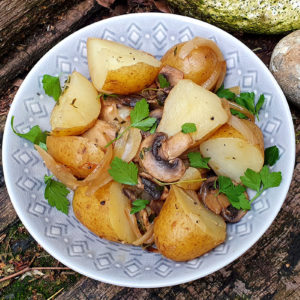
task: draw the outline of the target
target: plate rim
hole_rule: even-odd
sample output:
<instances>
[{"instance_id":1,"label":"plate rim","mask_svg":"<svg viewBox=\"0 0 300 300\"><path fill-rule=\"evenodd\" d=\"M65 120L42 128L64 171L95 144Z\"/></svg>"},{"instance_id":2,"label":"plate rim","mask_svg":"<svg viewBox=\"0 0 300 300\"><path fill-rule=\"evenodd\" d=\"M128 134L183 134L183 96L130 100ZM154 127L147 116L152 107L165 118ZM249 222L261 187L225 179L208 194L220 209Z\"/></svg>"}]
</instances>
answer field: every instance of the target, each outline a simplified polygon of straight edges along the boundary
<instances>
[{"instance_id":1,"label":"plate rim","mask_svg":"<svg viewBox=\"0 0 300 300\"><path fill-rule=\"evenodd\" d=\"M146 285L145 282L139 283L137 277L131 280L119 280L107 279L104 273L98 272L99 276L94 276L83 269L76 265L72 266L72 260L56 254L54 247L49 243L44 243L37 230L31 227L25 215L14 199L19 198L14 196L14 185L8 177L8 173L9 166L5 158L9 154L8 144L9 146L8 135L10 128L10 120L12 116L12 111L16 104L16 100L22 93L22 83L15 96L8 114L4 128L2 150L2 157L4 178L9 196L15 210L19 218L33 238L51 255L63 264L81 274L93 279L107 283L120 286L136 288L156 288L176 285L202 278L215 272L227 266L243 255L247 251L260 239L269 228L274 221L286 198L292 179L295 161L295 149L290 149L292 157L289 163L290 166L288 175L286 179L286 184L283 188L285 197L282 200L279 208L273 211L274 218L265 223L264 228L257 234L251 243L241 248L237 253L233 253L221 264L200 275L195 271L191 271L188 275L184 274L180 277L175 279L166 278L161 280L161 284L151 283L151 279ZM287 101L279 85L264 63L244 44L228 32L208 23L192 18L175 14L157 13L148 12L150 13L136 13L117 16L96 22L82 28L74 32L59 42L43 55L31 69L25 77L24 82L35 73L44 58L68 40L73 38L77 33L93 27L105 25L105 23L109 23L115 20L122 19L133 21L137 18L152 16L164 16L164 18L174 18L180 21L197 25L208 28L212 28L216 31L235 39L241 47L251 52L251 56L255 56L260 66L271 75L272 83L278 87L281 93L278 98L284 99L283 104L290 117L286 121L294 141L295 138L294 128L291 115Z\"/></svg>"}]
</instances>

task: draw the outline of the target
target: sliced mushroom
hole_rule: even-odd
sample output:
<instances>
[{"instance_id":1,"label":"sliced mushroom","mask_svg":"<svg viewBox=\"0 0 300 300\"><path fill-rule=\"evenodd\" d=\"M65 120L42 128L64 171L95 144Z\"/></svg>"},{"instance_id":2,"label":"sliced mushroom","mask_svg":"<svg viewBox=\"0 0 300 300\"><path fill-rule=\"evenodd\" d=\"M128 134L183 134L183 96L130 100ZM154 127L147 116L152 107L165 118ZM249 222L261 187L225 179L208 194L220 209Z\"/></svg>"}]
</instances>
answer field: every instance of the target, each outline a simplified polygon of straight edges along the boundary
<instances>
[{"instance_id":1,"label":"sliced mushroom","mask_svg":"<svg viewBox=\"0 0 300 300\"><path fill-rule=\"evenodd\" d=\"M199 197L205 206L215 213L222 216L224 220L231 223L235 223L239 221L246 213L246 211L237 209L232 206L229 201L226 195L222 194L218 194L218 189L215 188L215 184L217 177L213 176L215 177L211 177L203 183L199 192ZM247 197L248 199L248 194Z\"/></svg>"},{"instance_id":2,"label":"sliced mushroom","mask_svg":"<svg viewBox=\"0 0 300 300\"><path fill-rule=\"evenodd\" d=\"M192 138L189 134L185 134L181 132L179 132L170 138L162 144L161 149L161 153L165 159L170 160L171 160L179 156L184 152L191 147L193 143L193 139Z\"/></svg>"},{"instance_id":3,"label":"sliced mushroom","mask_svg":"<svg viewBox=\"0 0 300 300\"><path fill-rule=\"evenodd\" d=\"M166 182L173 182L179 180L183 175L186 169L186 168L182 160L178 158L168 160L160 150L164 142L167 141L167 136L163 133L156 133L149 136L142 142L141 146L141 150L139 162L141 167L145 169L147 173L148 173L157 179Z\"/></svg>"},{"instance_id":4,"label":"sliced mushroom","mask_svg":"<svg viewBox=\"0 0 300 300\"><path fill-rule=\"evenodd\" d=\"M179 70L168 65L166 65L161 69L160 73L164 75L170 84L171 86L175 86L179 81L180 80L182 80L184 76L183 72Z\"/></svg>"}]
</instances>

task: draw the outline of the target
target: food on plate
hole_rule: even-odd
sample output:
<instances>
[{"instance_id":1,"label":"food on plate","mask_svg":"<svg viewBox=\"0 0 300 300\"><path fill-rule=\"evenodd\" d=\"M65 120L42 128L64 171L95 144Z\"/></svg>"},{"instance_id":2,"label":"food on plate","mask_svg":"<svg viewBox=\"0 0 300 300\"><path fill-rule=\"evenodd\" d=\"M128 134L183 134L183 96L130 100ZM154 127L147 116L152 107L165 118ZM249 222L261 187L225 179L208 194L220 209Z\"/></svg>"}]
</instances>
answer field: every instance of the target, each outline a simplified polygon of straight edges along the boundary
<instances>
[{"instance_id":1,"label":"food on plate","mask_svg":"<svg viewBox=\"0 0 300 300\"><path fill-rule=\"evenodd\" d=\"M159 71L161 64L155 57L145 52L131 48L122 44L116 42L94 38L89 38L87 42L87 53L89 70L93 84L97 90L107 93L128 94L134 93L140 91L152 83L155 79Z\"/></svg>"},{"instance_id":2,"label":"food on plate","mask_svg":"<svg viewBox=\"0 0 300 300\"><path fill-rule=\"evenodd\" d=\"M173 136L181 131L181 126L186 123L194 123L197 128L196 132L190 134L195 142L199 142L204 138L206 138L221 126L227 122L230 114L228 110L222 106L222 102L219 97L215 94L196 84L190 80L184 79L179 82L170 92L165 102L163 114L159 125L157 131L166 133L169 136Z\"/></svg>"},{"instance_id":3,"label":"food on plate","mask_svg":"<svg viewBox=\"0 0 300 300\"><path fill-rule=\"evenodd\" d=\"M97 91L94 87L91 82L78 72L74 71L69 77L65 85L64 90L60 96L51 114L50 124L52 129L51 134L59 136L70 135L78 135L86 131L94 125L100 112L101 106Z\"/></svg>"},{"instance_id":4,"label":"food on plate","mask_svg":"<svg viewBox=\"0 0 300 300\"><path fill-rule=\"evenodd\" d=\"M255 101L255 93L241 93L239 87L227 89L220 85L223 80L224 58L214 42L198 38L171 49L164 57L164 66L149 54L113 42L90 38L88 42L88 63L93 84L76 71L72 73L61 92L59 77L46 75L43 81L45 92L58 101L53 110L51 117L52 130L50 134L35 126L26 134L16 132L11 121L12 130L18 135L34 143L46 166L60 182L47 175L44 179L46 185L45 196L49 203L64 213L68 212L69 202L67 198L68 188L74 191L72 206L77 219L98 236L109 240L143 247L177 261L189 260L206 253L225 241L226 235L226 223L238 222L251 207L251 203L268 188L279 186L281 179L281 172L271 172L266 164L273 165L280 156L277 146L269 147L264 154L263 134L254 123L264 102L263 94ZM187 70L180 69L183 62L190 55L192 61L199 59L199 64L189 65ZM204 76L200 86L194 78L183 79L196 74ZM250 200L246 188L252 188L257 194ZM167 60L173 61L175 55L177 59L173 65L168 65ZM208 90L218 89L216 94Z\"/></svg>"},{"instance_id":5,"label":"food on plate","mask_svg":"<svg viewBox=\"0 0 300 300\"><path fill-rule=\"evenodd\" d=\"M222 53L214 41L198 37L193 38L195 39L175 45L165 53L161 60L162 64L165 65L170 66L183 72L184 79L189 79L207 89L216 91L221 85L225 77L226 71L226 63Z\"/></svg>"},{"instance_id":6,"label":"food on plate","mask_svg":"<svg viewBox=\"0 0 300 300\"><path fill-rule=\"evenodd\" d=\"M87 138L78 136L48 136L46 141L46 145L49 153L57 162L61 163L70 169L72 174L79 178L84 178L88 176L96 167L100 163L104 156L104 153L100 147L95 144L91 142Z\"/></svg>"},{"instance_id":7,"label":"food on plate","mask_svg":"<svg viewBox=\"0 0 300 300\"><path fill-rule=\"evenodd\" d=\"M189 193L178 187L172 186L168 197L165 202L161 211L154 224L154 233L156 245L160 253L169 258L178 261L184 261L192 259L201 255L207 252L225 241L226 235L226 225L223 218L215 214L206 208L200 202L195 192Z\"/></svg>"},{"instance_id":8,"label":"food on plate","mask_svg":"<svg viewBox=\"0 0 300 300\"><path fill-rule=\"evenodd\" d=\"M226 124L219 128L216 132L200 145L200 152L205 157L210 157L209 165L214 171L218 175L226 176L237 182L241 182L240 178L249 167L256 172L259 172L263 166L264 162L264 144L262 132L256 124L248 120L240 119L232 115L230 121Z\"/></svg>"}]
</instances>

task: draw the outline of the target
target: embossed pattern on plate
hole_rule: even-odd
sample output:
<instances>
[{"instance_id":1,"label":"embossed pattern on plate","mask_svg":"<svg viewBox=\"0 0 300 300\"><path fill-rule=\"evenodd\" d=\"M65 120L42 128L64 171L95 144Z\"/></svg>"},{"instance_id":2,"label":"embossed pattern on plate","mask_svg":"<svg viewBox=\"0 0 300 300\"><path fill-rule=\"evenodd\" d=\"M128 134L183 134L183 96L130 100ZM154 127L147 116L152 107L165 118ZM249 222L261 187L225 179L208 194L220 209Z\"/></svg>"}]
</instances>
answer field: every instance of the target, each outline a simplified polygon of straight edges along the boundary
<instances>
[{"instance_id":1,"label":"embossed pattern on plate","mask_svg":"<svg viewBox=\"0 0 300 300\"><path fill-rule=\"evenodd\" d=\"M290 112L283 94L276 82L262 62L245 46L229 34L211 25L190 18L174 15L150 13L129 15L113 18L90 25L73 34L58 44L43 57L30 72L17 93L9 114L4 134L3 151L3 161L6 183L12 201L21 220L36 240L51 254L67 266L89 277L113 284L134 287L157 287L173 285L193 280L207 275L221 268L240 256L259 239L275 218L285 198L291 179L294 162L294 135ZM219 45L227 62L228 70L224 86L240 85L243 91L254 91L258 94L262 93L266 94L266 102L260 114L258 125L262 128L266 147L275 144L280 148L280 161L271 169L275 171L282 170L283 180L280 188L270 189L254 202L252 210L237 224L228 226L226 242L203 256L188 262L177 263L164 258L159 254L149 253L139 248L110 242L97 237L77 221L71 208L68 217L49 206L43 195L44 191L43 176L49 173L31 144L13 134L9 124L11 117L15 115L15 128L20 132L25 132L31 127L38 123L43 130L50 130L49 119L50 114L55 102L43 92L41 81L43 74L61 75L62 80L75 69L89 78L87 62L86 43L87 37L99 37L124 43L135 48L144 50L159 58L172 46L176 43L189 40L195 36L200 36L212 39ZM72 193L68 198L72 201Z\"/></svg>"}]
</instances>

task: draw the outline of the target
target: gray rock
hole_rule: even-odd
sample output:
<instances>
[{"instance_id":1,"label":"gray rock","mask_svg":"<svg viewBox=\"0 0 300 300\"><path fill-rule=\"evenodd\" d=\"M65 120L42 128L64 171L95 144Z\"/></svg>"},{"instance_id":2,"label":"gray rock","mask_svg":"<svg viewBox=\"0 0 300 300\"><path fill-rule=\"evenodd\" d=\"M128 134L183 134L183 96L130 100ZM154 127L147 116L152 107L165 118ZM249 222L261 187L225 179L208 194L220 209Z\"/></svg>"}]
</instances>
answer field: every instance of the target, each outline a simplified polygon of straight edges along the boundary
<instances>
[{"instance_id":1,"label":"gray rock","mask_svg":"<svg viewBox=\"0 0 300 300\"><path fill-rule=\"evenodd\" d=\"M281 87L285 95L290 102L294 104L300 109L300 30L297 30L283 38L279 42L274 49L271 57L270 66L270 70Z\"/></svg>"}]
</instances>

